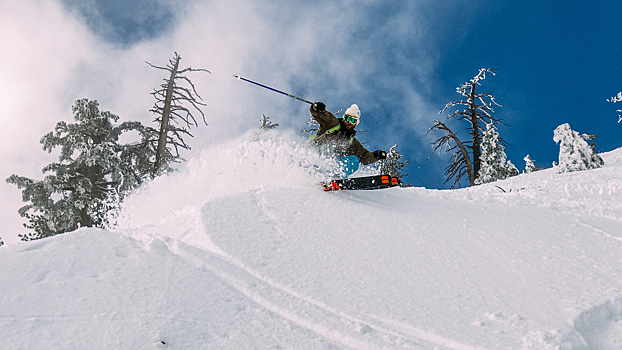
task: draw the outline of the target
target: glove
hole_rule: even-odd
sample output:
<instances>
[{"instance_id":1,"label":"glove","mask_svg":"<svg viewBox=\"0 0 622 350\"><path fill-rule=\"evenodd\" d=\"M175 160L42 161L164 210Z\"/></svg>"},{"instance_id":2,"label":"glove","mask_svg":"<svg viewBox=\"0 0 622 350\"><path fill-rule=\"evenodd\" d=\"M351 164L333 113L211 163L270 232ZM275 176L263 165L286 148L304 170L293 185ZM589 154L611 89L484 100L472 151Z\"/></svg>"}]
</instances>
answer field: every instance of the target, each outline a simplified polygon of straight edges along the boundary
<instances>
[{"instance_id":1,"label":"glove","mask_svg":"<svg viewBox=\"0 0 622 350\"><path fill-rule=\"evenodd\" d=\"M313 105L314 109L319 112L321 112L325 110L326 106L323 102L315 102Z\"/></svg>"},{"instance_id":2,"label":"glove","mask_svg":"<svg viewBox=\"0 0 622 350\"><path fill-rule=\"evenodd\" d=\"M385 151L379 150L377 150L373 152L373 156L377 159L381 159L382 160L386 159L387 155Z\"/></svg>"}]
</instances>

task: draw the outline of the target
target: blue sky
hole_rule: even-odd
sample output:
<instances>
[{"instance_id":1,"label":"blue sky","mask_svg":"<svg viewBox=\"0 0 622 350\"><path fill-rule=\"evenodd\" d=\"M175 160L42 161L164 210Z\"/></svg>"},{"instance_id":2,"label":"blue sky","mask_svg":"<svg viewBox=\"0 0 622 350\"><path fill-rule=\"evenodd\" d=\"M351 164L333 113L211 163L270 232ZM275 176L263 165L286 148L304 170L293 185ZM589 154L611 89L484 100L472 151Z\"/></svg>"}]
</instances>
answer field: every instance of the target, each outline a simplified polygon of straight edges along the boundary
<instances>
[{"instance_id":1,"label":"blue sky","mask_svg":"<svg viewBox=\"0 0 622 350\"><path fill-rule=\"evenodd\" d=\"M462 29L458 13L468 12L464 6L447 18L453 23L443 29L438 41L442 52L434 79L442 84L437 92L441 94L477 71L478 67L493 67L499 74L484 80L480 92L492 91L503 108L496 109L497 113L511 128L500 127L499 132L513 146L506 149L508 156L519 168L524 167L523 156L528 153L542 166L547 167L557 158L559 149L552 140L552 130L561 123L568 122L575 131L597 135L596 146L599 151L608 151L622 146L622 126L617 121L615 105L605 101L619 89L622 82L622 66L619 62L622 55L622 46L619 39L622 35L619 19L622 14L622 2L602 1L587 4L576 1L552 2L542 1L505 1L495 5L492 1L478 11L475 20L468 21ZM449 33L461 33L454 37Z\"/></svg>"},{"instance_id":2,"label":"blue sky","mask_svg":"<svg viewBox=\"0 0 622 350\"><path fill-rule=\"evenodd\" d=\"M3 179L13 173L41 179L40 169L55 160L55 155L42 152L38 140L61 120L71 121L71 104L80 97L99 100L102 110L109 110L125 120L153 121L151 92L164 78L159 71L149 68L144 61L164 66L175 50L182 55L182 65L208 69L213 73L191 77L208 106L204 109L209 126L193 129L194 138L188 141L195 151L215 140L235 136L257 126L263 113L283 128L300 129L307 121L309 105L234 79L233 73L310 100L325 102L332 112L357 103L362 112L360 140L370 149L388 149L395 144L408 161L406 182L429 188L446 188L444 174L450 154L432 155L429 143L442 135L434 133L421 140L434 119L444 120L446 114L438 115L446 103L461 99L454 89L475 76L481 68L493 68L498 74L483 81L479 92L492 92L502 107L496 108L496 116L512 127L499 126L498 132L510 145L506 150L509 159L522 171L525 155L530 154L538 166L549 167L558 157L559 147L553 142L553 129L566 122L576 131L597 135L596 147L602 153L622 146L622 128L616 112L621 106L606 101L622 90L622 25L622 2L600 1L589 4L577 1L383 1L317 1L183 0L171 1L29 0L0 3L0 45L12 54L0 58L0 73L5 84L0 93L0 115L8 136L0 140ZM20 204L20 192L10 184L1 185L3 222L12 221ZM465 122L448 121L448 125L464 139L468 138Z\"/></svg>"}]
</instances>

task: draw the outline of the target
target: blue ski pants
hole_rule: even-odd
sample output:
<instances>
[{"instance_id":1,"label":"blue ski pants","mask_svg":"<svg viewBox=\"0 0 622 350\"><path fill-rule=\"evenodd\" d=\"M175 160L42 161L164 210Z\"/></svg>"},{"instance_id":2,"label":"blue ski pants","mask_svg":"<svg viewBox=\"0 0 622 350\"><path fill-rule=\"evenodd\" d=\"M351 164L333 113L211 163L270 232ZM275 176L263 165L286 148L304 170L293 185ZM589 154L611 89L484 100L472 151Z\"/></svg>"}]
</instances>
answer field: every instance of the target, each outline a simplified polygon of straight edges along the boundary
<instances>
[{"instance_id":1,"label":"blue ski pants","mask_svg":"<svg viewBox=\"0 0 622 350\"><path fill-rule=\"evenodd\" d=\"M345 156L338 159L341 168L341 172L340 175L344 178L346 178L351 175L358 170L359 166L359 161L358 157L354 155L349 155L351 156Z\"/></svg>"}]
</instances>

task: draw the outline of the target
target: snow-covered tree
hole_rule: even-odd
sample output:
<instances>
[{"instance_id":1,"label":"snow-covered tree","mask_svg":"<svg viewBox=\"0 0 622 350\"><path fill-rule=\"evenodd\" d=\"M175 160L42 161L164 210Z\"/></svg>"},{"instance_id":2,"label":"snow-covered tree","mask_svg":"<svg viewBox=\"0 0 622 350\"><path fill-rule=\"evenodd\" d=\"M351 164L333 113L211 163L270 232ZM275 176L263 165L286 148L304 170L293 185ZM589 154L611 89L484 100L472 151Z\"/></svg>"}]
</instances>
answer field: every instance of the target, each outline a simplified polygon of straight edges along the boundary
<instances>
[{"instance_id":1,"label":"snow-covered tree","mask_svg":"<svg viewBox=\"0 0 622 350\"><path fill-rule=\"evenodd\" d=\"M569 124L565 123L557 127L554 132L554 141L560 143L558 172L560 173L587 170L601 167L605 163L602 159L586 141L592 135L581 135L576 131L572 130Z\"/></svg>"},{"instance_id":2,"label":"snow-covered tree","mask_svg":"<svg viewBox=\"0 0 622 350\"><path fill-rule=\"evenodd\" d=\"M181 58L175 51L173 58L166 67L159 67L145 62L154 68L168 71L169 75L159 90L155 90L152 94L157 101L151 111L157 115L155 121L159 126L155 162L153 172L154 176L168 170L168 164L180 159L179 148L190 149L183 139L182 134L193 137L188 130L192 125L199 126L190 109L181 104L185 102L189 104L202 115L204 123L207 125L204 114L199 107L207 105L201 102L201 98L196 91L195 87L191 80L183 74L191 72L202 71L210 73L208 70L188 68L180 69L179 65ZM176 126L180 123L180 119L188 128ZM185 82L189 87L178 85L178 82ZM170 145L175 149L175 154L172 153Z\"/></svg>"},{"instance_id":3,"label":"snow-covered tree","mask_svg":"<svg viewBox=\"0 0 622 350\"><path fill-rule=\"evenodd\" d=\"M478 176L475 181L475 184L482 184L505 179L509 177L518 175L519 173L518 169L509 161L507 161L507 157L504 151L505 148L499 144L499 135L495 127L492 123L488 123L486 129L483 133L481 148L481 167Z\"/></svg>"},{"instance_id":4,"label":"snow-covered tree","mask_svg":"<svg viewBox=\"0 0 622 350\"><path fill-rule=\"evenodd\" d=\"M435 151L443 146L447 147L446 151L458 149L450 161L450 165L445 172L447 182L455 178L452 188L456 187L463 175L469 174L469 184L473 187L475 179L480 172L481 162L481 147L483 128L483 123L490 124L500 124L502 120L492 116L495 106L500 106L495 100L491 93L477 93L476 88L486 77L486 73L495 74L493 70L488 68L482 68L474 78L458 87L456 91L463 96L462 100L448 103L439 114L454 106L464 106L464 109L457 109L446 118L450 119L455 117L468 122L471 136L470 140L466 141L459 140L457 134L450 130L446 125L435 120L435 125L427 131L442 130L447 131L446 135L432 143ZM504 143L503 139L499 138L500 144ZM468 149L472 155L468 155ZM453 141L456 145L452 146Z\"/></svg>"},{"instance_id":5,"label":"snow-covered tree","mask_svg":"<svg viewBox=\"0 0 622 350\"><path fill-rule=\"evenodd\" d=\"M43 169L43 173L50 173L41 182L13 174L6 180L22 189L23 202L31 202L19 209L18 213L30 222L24 226L36 232L19 236L24 240L38 239L74 230L80 227L106 227L110 225L108 212L118 207L120 201L127 192L139 186L142 180L140 173L136 171L133 145L122 145L118 143L119 137L123 132L135 129L136 123L125 123L115 127L114 123L120 118L108 111L100 112L98 101L77 100L72 109L76 123L69 124L64 122L57 123L55 130L42 137L43 149L50 152L57 147L61 147L58 163L52 163Z\"/></svg>"},{"instance_id":6,"label":"snow-covered tree","mask_svg":"<svg viewBox=\"0 0 622 350\"><path fill-rule=\"evenodd\" d=\"M279 126L278 122L277 124L273 124L269 119L270 118L264 115L266 114L262 114L262 118L260 119L261 127L259 128L264 129L272 129L277 127Z\"/></svg>"},{"instance_id":7,"label":"snow-covered tree","mask_svg":"<svg viewBox=\"0 0 622 350\"><path fill-rule=\"evenodd\" d=\"M133 167L137 177L142 180L148 177L153 177L155 160L157 151L157 144L159 133L157 130L151 127L142 125L140 122L126 122L122 125L125 126L124 131L134 130L139 133L141 140L130 145L125 145L120 155L122 161L128 167ZM171 170L167 164L163 164L161 168L163 172Z\"/></svg>"},{"instance_id":8,"label":"snow-covered tree","mask_svg":"<svg viewBox=\"0 0 622 350\"><path fill-rule=\"evenodd\" d=\"M404 156L399 153L396 149L398 145L393 145L390 149L386 159L380 161L380 174L387 174L393 177L402 178L408 176L408 174L401 174L404 167L409 161L400 161Z\"/></svg>"},{"instance_id":9,"label":"snow-covered tree","mask_svg":"<svg viewBox=\"0 0 622 350\"><path fill-rule=\"evenodd\" d=\"M531 155L527 155L524 159L524 161L526 162L525 171L524 169L523 173L529 173L540 170L543 168L535 165L535 161L529 156Z\"/></svg>"},{"instance_id":10,"label":"snow-covered tree","mask_svg":"<svg viewBox=\"0 0 622 350\"><path fill-rule=\"evenodd\" d=\"M520 172L516 166L509 160L508 159L506 166L508 177L518 176L520 173Z\"/></svg>"},{"instance_id":11,"label":"snow-covered tree","mask_svg":"<svg viewBox=\"0 0 622 350\"><path fill-rule=\"evenodd\" d=\"M606 100L609 102L617 103L618 102L622 102L622 92L619 92L618 94L610 99ZM619 124L622 120L622 114L618 114L619 118L618 122ZM622 110L617 110L618 113L622 113Z\"/></svg>"},{"instance_id":12,"label":"snow-covered tree","mask_svg":"<svg viewBox=\"0 0 622 350\"><path fill-rule=\"evenodd\" d=\"M457 110L447 117L452 118L458 116L460 120L468 121L472 139L468 148L472 149L473 159L473 170L474 174L478 174L480 167L480 157L481 153L480 148L483 130L483 123L488 124L493 124L501 123L501 120L492 116L494 112L494 106L502 107L495 100L491 93L476 93L476 89L477 85L481 85L480 82L486 78L486 73L496 74L493 70L488 68L482 68L474 78L458 87L456 91L463 96L462 100L448 103L440 113L451 107L458 106L465 106L464 110Z\"/></svg>"}]
</instances>

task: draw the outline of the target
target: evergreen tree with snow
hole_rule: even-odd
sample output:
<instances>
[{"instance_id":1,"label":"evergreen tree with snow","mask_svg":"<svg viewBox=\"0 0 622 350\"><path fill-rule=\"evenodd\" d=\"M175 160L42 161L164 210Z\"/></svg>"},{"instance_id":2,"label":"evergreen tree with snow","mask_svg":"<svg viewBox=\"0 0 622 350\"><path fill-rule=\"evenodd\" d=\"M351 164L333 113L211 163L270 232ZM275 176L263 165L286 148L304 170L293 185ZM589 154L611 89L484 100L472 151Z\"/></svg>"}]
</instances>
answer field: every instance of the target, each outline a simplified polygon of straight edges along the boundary
<instances>
[{"instance_id":1,"label":"evergreen tree with snow","mask_svg":"<svg viewBox=\"0 0 622 350\"><path fill-rule=\"evenodd\" d=\"M531 155L527 155L524 159L524 161L526 162L525 171L524 169L523 173L529 173L543 169L541 168L543 167L536 166L534 160L529 156Z\"/></svg>"},{"instance_id":2,"label":"evergreen tree with snow","mask_svg":"<svg viewBox=\"0 0 622 350\"><path fill-rule=\"evenodd\" d=\"M507 160L506 168L507 172L507 178L515 176L517 176L521 173L520 172L516 166L509 160Z\"/></svg>"},{"instance_id":3,"label":"evergreen tree with snow","mask_svg":"<svg viewBox=\"0 0 622 350\"><path fill-rule=\"evenodd\" d=\"M260 121L261 125L261 127L260 128L265 130L268 129L272 129L277 127L279 126L278 122L277 124L273 124L269 119L270 118L264 115L266 114L262 114L262 117Z\"/></svg>"},{"instance_id":4,"label":"evergreen tree with snow","mask_svg":"<svg viewBox=\"0 0 622 350\"><path fill-rule=\"evenodd\" d=\"M496 130L496 127L491 123L487 123L487 129L483 132L481 148L482 149L481 158L481 167L475 182L476 185L492 182L505 179L509 177L518 175L519 173L518 169L509 161L507 161L507 157L504 151L505 148L499 144L499 135Z\"/></svg>"},{"instance_id":5,"label":"evergreen tree with snow","mask_svg":"<svg viewBox=\"0 0 622 350\"><path fill-rule=\"evenodd\" d=\"M136 129L136 122L124 123L119 126L112 124L120 118L108 111L100 112L98 101L77 100L72 108L76 123L69 124L63 121L57 123L55 130L42 137L43 149L51 152L55 147L60 147L59 161L45 167L42 172L49 173L43 180L39 181L16 175L10 176L6 181L18 186L22 191L23 202L30 202L17 211L30 222L24 226L36 232L19 236L24 240L33 240L75 230L80 227L106 227L111 224L109 212L118 208L120 201L127 192L139 186L142 180L141 175L136 169L136 145L122 145L118 143L119 137L123 132Z\"/></svg>"},{"instance_id":6,"label":"evergreen tree with snow","mask_svg":"<svg viewBox=\"0 0 622 350\"><path fill-rule=\"evenodd\" d=\"M554 132L554 141L560 144L558 171L560 173L587 170L601 167L605 163L602 159L586 141L590 135L581 135L576 131L572 130L569 124L565 123L557 127Z\"/></svg>"},{"instance_id":7,"label":"evergreen tree with snow","mask_svg":"<svg viewBox=\"0 0 622 350\"><path fill-rule=\"evenodd\" d=\"M408 174L401 174L404 167L409 161L400 161L404 156L399 153L396 149L398 145L394 145L389 151L385 160L381 160L380 167L380 174L387 174L393 177L402 178L408 176Z\"/></svg>"}]
</instances>

